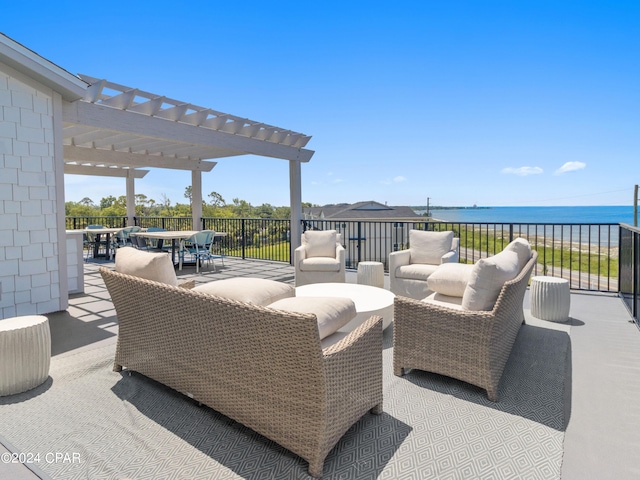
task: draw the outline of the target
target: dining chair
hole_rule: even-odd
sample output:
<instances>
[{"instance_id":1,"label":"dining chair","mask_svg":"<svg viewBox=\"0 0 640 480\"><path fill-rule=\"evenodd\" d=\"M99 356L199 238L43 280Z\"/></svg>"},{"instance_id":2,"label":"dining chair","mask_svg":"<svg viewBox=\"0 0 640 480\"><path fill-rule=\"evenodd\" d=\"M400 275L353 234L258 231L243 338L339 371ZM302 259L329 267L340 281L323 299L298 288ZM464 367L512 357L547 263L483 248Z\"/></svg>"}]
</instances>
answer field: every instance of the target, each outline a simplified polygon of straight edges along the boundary
<instances>
[{"instance_id":1,"label":"dining chair","mask_svg":"<svg viewBox=\"0 0 640 480\"><path fill-rule=\"evenodd\" d=\"M209 249L210 251L210 256L211 260L214 265L214 272L215 270L215 259L219 259L224 267L224 257L226 256L223 243L224 239L224 235L214 233Z\"/></svg>"},{"instance_id":2,"label":"dining chair","mask_svg":"<svg viewBox=\"0 0 640 480\"><path fill-rule=\"evenodd\" d=\"M140 231L142 227L136 226L129 226L124 228L119 232L115 236L115 240L114 244L117 249L124 246L132 246L134 241L130 235L132 233Z\"/></svg>"},{"instance_id":3,"label":"dining chair","mask_svg":"<svg viewBox=\"0 0 640 480\"><path fill-rule=\"evenodd\" d=\"M148 249L160 250L165 251L171 249L171 245L166 245L163 240L158 239L150 238L146 240ZM150 227L145 230L148 232L159 232L166 231L166 229L161 227Z\"/></svg>"},{"instance_id":4,"label":"dining chair","mask_svg":"<svg viewBox=\"0 0 640 480\"><path fill-rule=\"evenodd\" d=\"M88 261L89 255L95 258L95 254L99 253L100 247L103 243L105 246L105 250L107 249L106 240L102 239L98 240L98 236L96 233L92 233L86 232L83 238L83 244L87 249L87 256L85 257L85 261ZM93 224L86 227L88 229L96 230L105 228L103 225Z\"/></svg>"},{"instance_id":5,"label":"dining chair","mask_svg":"<svg viewBox=\"0 0 640 480\"><path fill-rule=\"evenodd\" d=\"M213 262L211 250L214 233L212 230L204 230L195 234L191 237L185 240L184 245L180 252L183 263L184 261L184 257L187 253L195 260L196 268L196 273L199 272L199 266L205 261L209 264ZM214 269L215 272L215 263L213 263Z\"/></svg>"}]
</instances>

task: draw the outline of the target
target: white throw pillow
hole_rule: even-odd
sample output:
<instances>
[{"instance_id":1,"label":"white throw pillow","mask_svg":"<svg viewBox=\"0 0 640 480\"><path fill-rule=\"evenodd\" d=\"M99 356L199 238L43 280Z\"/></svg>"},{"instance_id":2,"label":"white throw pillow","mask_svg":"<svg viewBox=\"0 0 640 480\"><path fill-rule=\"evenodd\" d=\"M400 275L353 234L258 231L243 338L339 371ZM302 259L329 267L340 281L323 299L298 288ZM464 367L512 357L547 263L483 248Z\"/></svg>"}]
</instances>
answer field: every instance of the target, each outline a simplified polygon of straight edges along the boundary
<instances>
[{"instance_id":1,"label":"white throw pillow","mask_svg":"<svg viewBox=\"0 0 640 480\"><path fill-rule=\"evenodd\" d=\"M292 297L296 294L294 287L288 284L267 279L239 277L216 281L209 282L195 287L191 290L198 292L262 306L266 306L274 302L284 298Z\"/></svg>"},{"instance_id":2,"label":"white throw pillow","mask_svg":"<svg viewBox=\"0 0 640 480\"><path fill-rule=\"evenodd\" d=\"M336 254L336 246L337 238L335 230L319 231L310 230L303 233L302 238L302 243L305 247L306 257L330 257L335 258Z\"/></svg>"},{"instance_id":3,"label":"white throw pillow","mask_svg":"<svg viewBox=\"0 0 640 480\"><path fill-rule=\"evenodd\" d=\"M344 326L356 316L355 304L351 299L334 297L293 297L280 300L267 306L270 308L298 313L311 313L316 315L318 324L320 340L332 334Z\"/></svg>"},{"instance_id":4,"label":"white throw pillow","mask_svg":"<svg viewBox=\"0 0 640 480\"><path fill-rule=\"evenodd\" d=\"M155 253L142 251L131 247L122 247L117 250L115 258L115 268L117 272L126 274L174 286L178 286L178 283L173 263L171 260L169 253Z\"/></svg>"},{"instance_id":5,"label":"white throw pillow","mask_svg":"<svg viewBox=\"0 0 640 480\"><path fill-rule=\"evenodd\" d=\"M463 310L492 310L504 283L515 278L520 271L518 264L518 257L516 253L512 251L503 251L495 255L485 259L480 259L473 267L469 281L463 295L462 306Z\"/></svg>"},{"instance_id":6,"label":"white throw pillow","mask_svg":"<svg viewBox=\"0 0 640 480\"><path fill-rule=\"evenodd\" d=\"M429 290L448 296L455 297L462 297L464 293L471 276L474 266L470 264L450 263L446 263L437 267L435 271L428 277L427 282Z\"/></svg>"},{"instance_id":7,"label":"white throw pillow","mask_svg":"<svg viewBox=\"0 0 640 480\"><path fill-rule=\"evenodd\" d=\"M432 264L441 265L442 256L451 250L454 234L452 231L442 232L437 232L414 230L409 230L410 258L411 263Z\"/></svg>"},{"instance_id":8,"label":"white throw pillow","mask_svg":"<svg viewBox=\"0 0 640 480\"><path fill-rule=\"evenodd\" d=\"M531 257L531 247L528 241L524 238L518 237L506 246L503 251L514 251L518 257L519 269L522 270Z\"/></svg>"}]
</instances>

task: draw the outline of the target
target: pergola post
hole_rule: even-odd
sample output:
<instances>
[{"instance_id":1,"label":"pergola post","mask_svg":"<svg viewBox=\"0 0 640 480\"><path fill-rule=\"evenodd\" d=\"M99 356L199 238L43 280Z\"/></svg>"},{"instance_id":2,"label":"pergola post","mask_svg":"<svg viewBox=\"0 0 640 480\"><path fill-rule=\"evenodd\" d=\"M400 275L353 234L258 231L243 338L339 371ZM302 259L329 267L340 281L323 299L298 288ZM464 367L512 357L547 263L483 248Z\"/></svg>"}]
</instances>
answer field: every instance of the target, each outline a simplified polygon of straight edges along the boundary
<instances>
[{"instance_id":1,"label":"pergola post","mask_svg":"<svg viewBox=\"0 0 640 480\"><path fill-rule=\"evenodd\" d=\"M291 228L290 235L290 242L291 248L290 257L292 263L294 258L294 250L301 244L301 240L302 226L301 228L302 216L301 187L301 162L296 160L289 160L290 192L290 224Z\"/></svg>"},{"instance_id":2,"label":"pergola post","mask_svg":"<svg viewBox=\"0 0 640 480\"><path fill-rule=\"evenodd\" d=\"M191 200L192 206L192 230L201 230L202 228L201 224L202 212L202 176L201 171L192 170L192 196Z\"/></svg>"},{"instance_id":3,"label":"pergola post","mask_svg":"<svg viewBox=\"0 0 640 480\"><path fill-rule=\"evenodd\" d=\"M135 219L134 221L135 213L135 179L134 175L135 173L134 169L129 169L127 173L126 180L126 198L127 220L127 226L131 226L135 225Z\"/></svg>"}]
</instances>

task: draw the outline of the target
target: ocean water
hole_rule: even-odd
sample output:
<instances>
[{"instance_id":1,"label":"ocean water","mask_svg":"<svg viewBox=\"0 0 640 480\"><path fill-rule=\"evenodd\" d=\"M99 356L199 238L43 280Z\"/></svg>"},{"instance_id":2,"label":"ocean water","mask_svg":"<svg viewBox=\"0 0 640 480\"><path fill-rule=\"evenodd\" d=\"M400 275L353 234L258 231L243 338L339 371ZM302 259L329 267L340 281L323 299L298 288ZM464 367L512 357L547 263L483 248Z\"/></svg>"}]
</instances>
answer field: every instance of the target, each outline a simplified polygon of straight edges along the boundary
<instances>
[{"instance_id":1,"label":"ocean water","mask_svg":"<svg viewBox=\"0 0 640 480\"><path fill-rule=\"evenodd\" d=\"M454 209L431 209L431 216L435 219L457 223L474 223L489 224L488 228L504 229L508 227L499 224L524 224L533 226L515 225L515 235L519 231L532 237L542 237L569 242L576 242L594 244L599 244L603 246L618 246L618 226L600 226L596 224L612 224L625 223L633 226L634 213L633 206L554 206L550 207L497 207ZM551 227L550 224L578 224ZM583 225L593 225L588 228ZM416 211L421 214L425 211Z\"/></svg>"},{"instance_id":2,"label":"ocean water","mask_svg":"<svg viewBox=\"0 0 640 480\"><path fill-rule=\"evenodd\" d=\"M625 223L633 225L633 206L542 206L540 207L488 207L457 209L431 209L431 216L436 219L453 222L470 223L519 223L536 224L569 223L586 224L609 223ZM422 214L424 210L415 212Z\"/></svg>"}]
</instances>

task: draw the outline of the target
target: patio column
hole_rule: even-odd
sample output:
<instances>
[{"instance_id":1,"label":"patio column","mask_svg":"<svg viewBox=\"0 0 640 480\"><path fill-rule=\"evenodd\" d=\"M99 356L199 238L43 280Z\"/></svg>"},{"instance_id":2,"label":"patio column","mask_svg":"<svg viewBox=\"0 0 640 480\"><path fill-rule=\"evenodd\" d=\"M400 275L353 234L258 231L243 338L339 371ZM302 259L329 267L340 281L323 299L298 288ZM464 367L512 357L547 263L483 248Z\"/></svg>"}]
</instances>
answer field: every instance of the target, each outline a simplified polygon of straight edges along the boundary
<instances>
[{"instance_id":1,"label":"patio column","mask_svg":"<svg viewBox=\"0 0 640 480\"><path fill-rule=\"evenodd\" d=\"M301 163L296 160L290 160L289 163L290 187L290 222L291 226L290 237L291 252L290 253L291 263L293 263L294 255L294 251L301 243L301 235L302 231L301 224L302 219L301 192Z\"/></svg>"},{"instance_id":2,"label":"patio column","mask_svg":"<svg viewBox=\"0 0 640 480\"><path fill-rule=\"evenodd\" d=\"M126 181L126 198L127 220L127 226L131 226L135 225L134 221L135 213L135 170L130 168L127 172Z\"/></svg>"},{"instance_id":3,"label":"patio column","mask_svg":"<svg viewBox=\"0 0 640 480\"><path fill-rule=\"evenodd\" d=\"M202 176L201 171L192 170L192 230L201 230L202 228L201 222L202 214Z\"/></svg>"}]
</instances>

